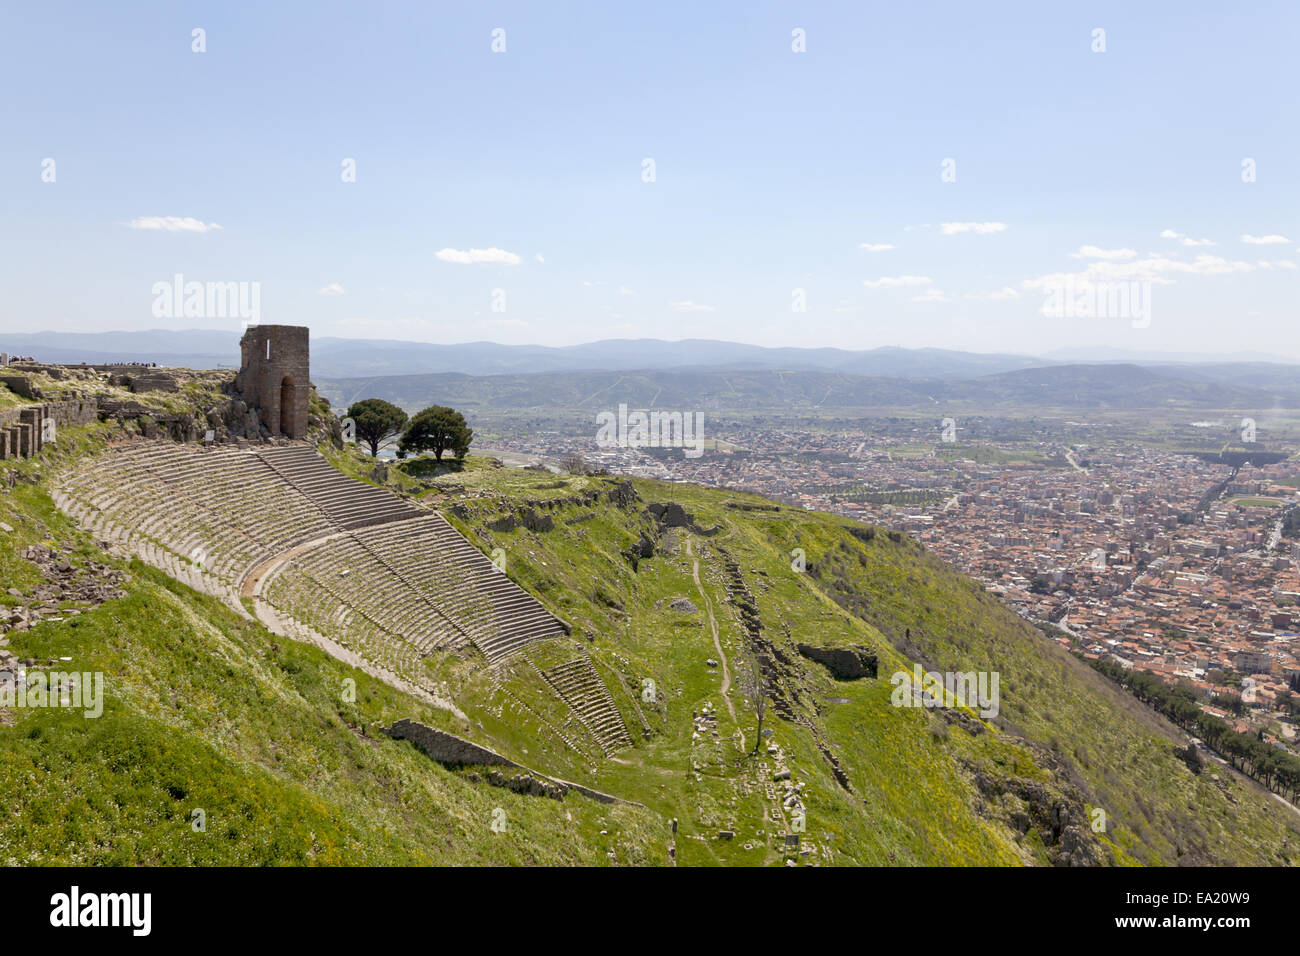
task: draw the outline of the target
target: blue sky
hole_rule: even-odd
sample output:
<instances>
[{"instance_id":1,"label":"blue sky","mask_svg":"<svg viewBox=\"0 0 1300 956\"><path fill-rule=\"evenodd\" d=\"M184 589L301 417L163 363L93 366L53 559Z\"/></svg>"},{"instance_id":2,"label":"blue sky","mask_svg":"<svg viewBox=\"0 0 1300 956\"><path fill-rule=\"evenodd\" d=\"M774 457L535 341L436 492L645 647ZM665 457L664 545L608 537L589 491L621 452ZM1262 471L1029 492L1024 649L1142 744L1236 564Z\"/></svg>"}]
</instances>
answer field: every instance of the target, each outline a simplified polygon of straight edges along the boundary
<instances>
[{"instance_id":1,"label":"blue sky","mask_svg":"<svg viewBox=\"0 0 1300 956\"><path fill-rule=\"evenodd\" d=\"M717 338L773 345L936 347L1037 352L1068 346L1211 352L1267 351L1300 359L1296 304L1300 301L1300 111L1295 65L1300 9L1295 3L731 4L57 4L8 5L0 32L0 327L17 331L240 327L239 317L158 318L153 285L181 273L188 282L259 282L261 321L310 325L317 335L564 345L608 337ZM1069 279L1150 283L1150 320L1043 315L1046 289ZM343 160L356 160L356 182L342 182ZM206 52L192 52L194 28L205 30ZM794 29L806 31L806 53L792 51ZM505 30L505 53L491 50L496 28ZM643 159L654 159L655 181L643 182ZM1242 182L1244 159L1254 160L1255 182ZM1093 52L1095 28L1105 30L1105 52ZM943 160L955 160L955 181L943 181ZM44 160L54 159L54 182L42 181Z\"/></svg>"}]
</instances>

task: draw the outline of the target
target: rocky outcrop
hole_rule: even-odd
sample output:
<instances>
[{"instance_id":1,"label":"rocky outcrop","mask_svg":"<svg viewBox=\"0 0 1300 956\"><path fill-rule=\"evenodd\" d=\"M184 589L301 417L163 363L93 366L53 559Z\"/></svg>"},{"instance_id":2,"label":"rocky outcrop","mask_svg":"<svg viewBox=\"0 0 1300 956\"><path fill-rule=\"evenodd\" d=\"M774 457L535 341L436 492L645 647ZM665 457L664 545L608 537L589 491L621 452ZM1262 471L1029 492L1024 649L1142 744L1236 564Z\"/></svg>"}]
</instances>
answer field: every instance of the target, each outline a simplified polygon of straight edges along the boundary
<instances>
[{"instance_id":1,"label":"rocky outcrop","mask_svg":"<svg viewBox=\"0 0 1300 956\"><path fill-rule=\"evenodd\" d=\"M653 503L647 506L647 510L663 527L676 528L690 528L694 526L693 515L683 509L681 505L673 502Z\"/></svg>"},{"instance_id":2,"label":"rocky outcrop","mask_svg":"<svg viewBox=\"0 0 1300 956\"><path fill-rule=\"evenodd\" d=\"M698 608L689 598L683 597L677 597L667 604L670 610L692 614L698 613Z\"/></svg>"},{"instance_id":3,"label":"rocky outcrop","mask_svg":"<svg viewBox=\"0 0 1300 956\"><path fill-rule=\"evenodd\" d=\"M642 533L638 540L624 550L623 554L630 562L634 571L638 570L640 561L655 556L656 542L646 533Z\"/></svg>"},{"instance_id":4,"label":"rocky outcrop","mask_svg":"<svg viewBox=\"0 0 1300 956\"><path fill-rule=\"evenodd\" d=\"M513 514L507 514L486 524L486 527L493 532L506 533L514 530L519 526ZM451 510L459 517L464 518L468 515L462 512L467 511L463 507L457 506Z\"/></svg>"},{"instance_id":5,"label":"rocky outcrop","mask_svg":"<svg viewBox=\"0 0 1300 956\"><path fill-rule=\"evenodd\" d=\"M983 815L1000 819L1019 833L1026 834L1032 828L1036 830L1053 866L1099 866L1111 863L1110 851L1093 832L1086 811L1085 797L1071 781L1064 769L1051 754L1020 739L1009 736L1008 740L1029 748L1033 753L1039 766L1051 775L1045 780L997 776L985 769L968 765L976 788L987 803L981 811Z\"/></svg>"},{"instance_id":6,"label":"rocky outcrop","mask_svg":"<svg viewBox=\"0 0 1300 956\"><path fill-rule=\"evenodd\" d=\"M823 648L799 642L798 649L801 655L826 667L837 680L855 680L865 677L876 678L878 664L876 655L867 648L860 645L838 648Z\"/></svg>"},{"instance_id":7,"label":"rocky outcrop","mask_svg":"<svg viewBox=\"0 0 1300 956\"><path fill-rule=\"evenodd\" d=\"M549 515L540 515L531 507L525 507L520 514L520 522L525 529L535 532L542 533L551 531L554 527L554 519Z\"/></svg>"},{"instance_id":8,"label":"rocky outcrop","mask_svg":"<svg viewBox=\"0 0 1300 956\"><path fill-rule=\"evenodd\" d=\"M630 509L641 500L631 481L623 480L614 483L606 493L608 500L619 508Z\"/></svg>"}]
</instances>

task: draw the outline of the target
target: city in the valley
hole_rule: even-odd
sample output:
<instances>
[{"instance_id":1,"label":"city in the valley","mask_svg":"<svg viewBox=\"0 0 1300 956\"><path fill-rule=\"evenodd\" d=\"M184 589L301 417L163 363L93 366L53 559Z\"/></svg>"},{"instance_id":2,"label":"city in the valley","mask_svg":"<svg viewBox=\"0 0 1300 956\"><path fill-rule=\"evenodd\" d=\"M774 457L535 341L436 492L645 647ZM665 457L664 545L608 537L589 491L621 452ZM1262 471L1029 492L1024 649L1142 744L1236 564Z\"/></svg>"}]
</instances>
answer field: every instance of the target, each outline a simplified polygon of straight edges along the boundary
<instances>
[{"instance_id":1,"label":"city in the valley","mask_svg":"<svg viewBox=\"0 0 1300 956\"><path fill-rule=\"evenodd\" d=\"M1048 421L991 416L808 420L800 426L759 416L711 420L709 449L699 458L660 449L611 448L564 433L564 422L526 434L504 425L496 442L504 451L558 462L566 451L610 472L748 490L789 503L907 532L934 554L979 580L1017 613L1041 625L1051 638L1091 659L1107 659L1197 689L1203 709L1284 748L1300 746L1293 720L1300 688L1300 537L1300 461L1289 459L1296 423L1284 419L1259 425L1234 413L1207 420L1194 413L1155 421L1148 418Z\"/></svg>"}]
</instances>

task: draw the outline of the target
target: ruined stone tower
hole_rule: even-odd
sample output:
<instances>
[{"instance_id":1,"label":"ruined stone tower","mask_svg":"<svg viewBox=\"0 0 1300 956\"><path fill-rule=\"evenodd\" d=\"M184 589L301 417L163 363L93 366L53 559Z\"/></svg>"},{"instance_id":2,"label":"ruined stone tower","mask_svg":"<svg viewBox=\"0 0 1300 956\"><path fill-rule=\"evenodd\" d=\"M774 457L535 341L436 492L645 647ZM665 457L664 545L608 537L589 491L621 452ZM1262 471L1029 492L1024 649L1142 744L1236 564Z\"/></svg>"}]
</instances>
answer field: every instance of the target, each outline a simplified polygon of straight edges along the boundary
<instances>
[{"instance_id":1,"label":"ruined stone tower","mask_svg":"<svg viewBox=\"0 0 1300 956\"><path fill-rule=\"evenodd\" d=\"M248 328L241 339L241 366L234 385L242 399L258 412L258 419L273 435L296 439L305 437L307 432L309 387L309 331L307 327L276 325L253 325Z\"/></svg>"}]
</instances>

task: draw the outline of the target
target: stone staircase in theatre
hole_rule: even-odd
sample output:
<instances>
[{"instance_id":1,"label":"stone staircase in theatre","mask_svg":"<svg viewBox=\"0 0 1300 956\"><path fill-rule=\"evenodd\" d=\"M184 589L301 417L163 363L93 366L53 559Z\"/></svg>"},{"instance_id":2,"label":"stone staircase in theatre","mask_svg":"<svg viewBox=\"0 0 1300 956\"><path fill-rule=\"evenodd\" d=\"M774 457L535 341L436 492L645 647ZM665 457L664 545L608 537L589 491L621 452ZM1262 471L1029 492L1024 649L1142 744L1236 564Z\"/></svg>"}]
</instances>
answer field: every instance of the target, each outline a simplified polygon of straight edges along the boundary
<instances>
[{"instance_id":1,"label":"stone staircase in theatre","mask_svg":"<svg viewBox=\"0 0 1300 956\"><path fill-rule=\"evenodd\" d=\"M599 677L590 659L583 655L571 661L540 671L543 678L571 708L579 720L591 733L607 756L632 744L626 725L604 683Z\"/></svg>"}]
</instances>

